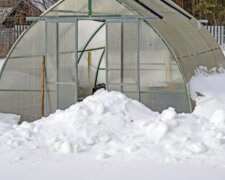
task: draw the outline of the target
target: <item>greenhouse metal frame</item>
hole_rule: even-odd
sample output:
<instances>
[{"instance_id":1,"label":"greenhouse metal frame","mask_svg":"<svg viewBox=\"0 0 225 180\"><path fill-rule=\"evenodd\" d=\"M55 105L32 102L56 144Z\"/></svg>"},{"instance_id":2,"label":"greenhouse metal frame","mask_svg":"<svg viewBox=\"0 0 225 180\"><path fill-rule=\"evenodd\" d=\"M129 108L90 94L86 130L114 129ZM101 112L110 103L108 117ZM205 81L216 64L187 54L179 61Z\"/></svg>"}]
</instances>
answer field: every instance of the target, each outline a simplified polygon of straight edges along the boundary
<instances>
[{"instance_id":1,"label":"greenhouse metal frame","mask_svg":"<svg viewBox=\"0 0 225 180\"><path fill-rule=\"evenodd\" d=\"M204 66L210 69L224 67L225 63L223 54L219 46L208 32L196 19L169 0L67 0L61 0L40 17L28 17L28 21L37 21L17 41L9 53L0 75L0 112L22 114L22 120L31 121L50 114L59 109L65 109L84 98L92 93L92 88L99 83L105 83L107 90L121 91L128 96L139 101L154 110L160 111L170 106L174 107L180 112L191 112L195 104L190 97L189 82L198 67Z\"/></svg>"}]
</instances>

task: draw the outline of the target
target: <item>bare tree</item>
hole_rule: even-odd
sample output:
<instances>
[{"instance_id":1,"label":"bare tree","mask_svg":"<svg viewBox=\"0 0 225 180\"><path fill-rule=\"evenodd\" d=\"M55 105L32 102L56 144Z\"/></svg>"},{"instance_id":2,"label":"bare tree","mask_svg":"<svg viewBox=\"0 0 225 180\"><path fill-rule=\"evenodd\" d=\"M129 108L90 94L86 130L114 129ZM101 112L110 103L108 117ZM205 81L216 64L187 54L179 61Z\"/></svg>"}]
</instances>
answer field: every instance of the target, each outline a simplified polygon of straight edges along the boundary
<instances>
[{"instance_id":1,"label":"bare tree","mask_svg":"<svg viewBox=\"0 0 225 180\"><path fill-rule=\"evenodd\" d=\"M31 0L36 4L40 6L38 7L40 7L44 10L46 10L51 6L57 2L59 0Z\"/></svg>"}]
</instances>

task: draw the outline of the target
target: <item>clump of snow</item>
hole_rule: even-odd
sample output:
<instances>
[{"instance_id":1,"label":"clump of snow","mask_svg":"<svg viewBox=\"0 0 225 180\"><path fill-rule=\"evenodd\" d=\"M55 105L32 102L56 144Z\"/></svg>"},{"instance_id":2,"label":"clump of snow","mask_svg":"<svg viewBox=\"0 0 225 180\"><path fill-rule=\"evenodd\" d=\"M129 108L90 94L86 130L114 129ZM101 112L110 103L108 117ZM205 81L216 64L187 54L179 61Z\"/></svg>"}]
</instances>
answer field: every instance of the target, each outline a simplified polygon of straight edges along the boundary
<instances>
[{"instance_id":1,"label":"clump of snow","mask_svg":"<svg viewBox=\"0 0 225 180\"><path fill-rule=\"evenodd\" d=\"M0 133L3 134L7 131L13 129L13 126L18 124L20 120L20 116L12 114L8 114L0 113Z\"/></svg>"},{"instance_id":2,"label":"clump of snow","mask_svg":"<svg viewBox=\"0 0 225 180\"><path fill-rule=\"evenodd\" d=\"M20 116L18 115L12 114L0 113L0 123L3 123L13 125L18 124L20 120Z\"/></svg>"},{"instance_id":3,"label":"clump of snow","mask_svg":"<svg viewBox=\"0 0 225 180\"><path fill-rule=\"evenodd\" d=\"M65 142L61 143L63 144L60 144L59 148L58 146L59 152L64 153L66 154L74 152L73 151L73 145L69 143Z\"/></svg>"},{"instance_id":4,"label":"clump of snow","mask_svg":"<svg viewBox=\"0 0 225 180\"><path fill-rule=\"evenodd\" d=\"M168 109L163 111L161 115L161 120L163 121L167 121L171 120L175 118L177 114L174 108L171 107L169 108Z\"/></svg>"},{"instance_id":5,"label":"clump of snow","mask_svg":"<svg viewBox=\"0 0 225 180\"><path fill-rule=\"evenodd\" d=\"M209 119L210 119L216 110L223 108L221 109L225 109L225 108L224 104L225 100L224 98L221 98L209 96L202 96L204 97L200 97L196 98L196 106L193 112L193 114L204 117L204 118Z\"/></svg>"},{"instance_id":6,"label":"clump of snow","mask_svg":"<svg viewBox=\"0 0 225 180\"><path fill-rule=\"evenodd\" d=\"M212 122L215 128L221 129L225 129L225 111L221 109L222 110L216 110L213 114L211 118L211 122Z\"/></svg>"}]
</instances>

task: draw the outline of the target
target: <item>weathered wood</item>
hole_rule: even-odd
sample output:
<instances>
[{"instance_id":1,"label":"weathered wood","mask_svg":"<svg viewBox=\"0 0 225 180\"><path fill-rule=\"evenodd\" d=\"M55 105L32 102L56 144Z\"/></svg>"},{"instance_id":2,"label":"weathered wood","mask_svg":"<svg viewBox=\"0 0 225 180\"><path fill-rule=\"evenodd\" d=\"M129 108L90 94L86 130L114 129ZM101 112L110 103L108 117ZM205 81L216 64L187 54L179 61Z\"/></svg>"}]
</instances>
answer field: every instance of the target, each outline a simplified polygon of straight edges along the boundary
<instances>
[{"instance_id":1,"label":"weathered wood","mask_svg":"<svg viewBox=\"0 0 225 180\"><path fill-rule=\"evenodd\" d=\"M88 52L88 59L87 57L88 65L88 76L90 87L91 85L91 81L92 73L91 69L92 65L92 56L91 52L92 51Z\"/></svg>"}]
</instances>

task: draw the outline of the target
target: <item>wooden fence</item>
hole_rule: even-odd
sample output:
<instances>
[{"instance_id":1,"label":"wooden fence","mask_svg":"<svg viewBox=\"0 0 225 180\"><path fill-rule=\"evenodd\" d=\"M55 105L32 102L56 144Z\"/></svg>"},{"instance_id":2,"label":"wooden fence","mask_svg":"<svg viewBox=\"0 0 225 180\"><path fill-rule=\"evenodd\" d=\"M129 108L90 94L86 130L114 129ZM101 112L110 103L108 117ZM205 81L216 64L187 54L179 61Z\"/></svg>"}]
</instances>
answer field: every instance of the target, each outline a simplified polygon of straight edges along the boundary
<instances>
[{"instance_id":1,"label":"wooden fence","mask_svg":"<svg viewBox=\"0 0 225 180\"><path fill-rule=\"evenodd\" d=\"M1 58L5 57L10 49L14 43L24 30L25 30L30 26L26 25L17 25L15 26L13 27L15 28L7 28L1 27L0 30L0 58Z\"/></svg>"}]
</instances>

